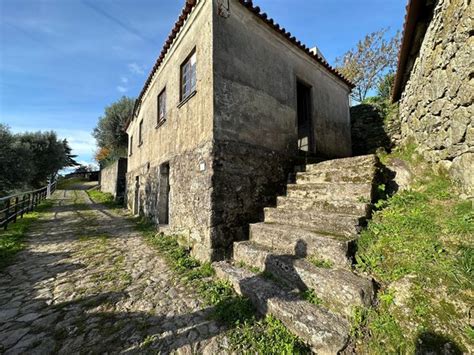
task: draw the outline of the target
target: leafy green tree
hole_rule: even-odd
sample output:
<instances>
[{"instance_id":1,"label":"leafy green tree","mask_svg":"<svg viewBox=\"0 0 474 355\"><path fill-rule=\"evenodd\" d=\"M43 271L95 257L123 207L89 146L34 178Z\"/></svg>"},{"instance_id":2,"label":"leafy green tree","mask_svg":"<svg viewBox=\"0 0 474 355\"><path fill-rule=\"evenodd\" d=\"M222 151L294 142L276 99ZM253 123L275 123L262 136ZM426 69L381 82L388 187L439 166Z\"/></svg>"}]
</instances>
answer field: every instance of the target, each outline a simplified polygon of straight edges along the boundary
<instances>
[{"instance_id":1,"label":"leafy green tree","mask_svg":"<svg viewBox=\"0 0 474 355\"><path fill-rule=\"evenodd\" d=\"M395 75L393 72L389 72L391 73L386 74L380 81L377 87L377 96L384 100L390 100L392 95L392 92L395 80Z\"/></svg>"},{"instance_id":2,"label":"leafy green tree","mask_svg":"<svg viewBox=\"0 0 474 355\"><path fill-rule=\"evenodd\" d=\"M121 157L126 157L127 153L128 139L125 130L125 124L132 115L135 101L135 99L124 96L116 102L105 108L104 116L100 117L97 125L93 132L99 148L104 148L108 150L108 154L103 157L104 161L98 161L103 164L105 160L112 161L116 160Z\"/></svg>"},{"instance_id":3,"label":"leafy green tree","mask_svg":"<svg viewBox=\"0 0 474 355\"><path fill-rule=\"evenodd\" d=\"M45 185L48 179L56 177L57 173L63 168L78 165L75 161L70 147L67 140L59 140L55 132L41 132L14 134L11 133L7 126L0 124L0 194L4 195L13 190L18 189L37 188Z\"/></svg>"},{"instance_id":4,"label":"leafy green tree","mask_svg":"<svg viewBox=\"0 0 474 355\"><path fill-rule=\"evenodd\" d=\"M352 98L358 102L363 102L371 90L377 88L387 73L393 73L397 62L397 57L400 41L400 31L394 37L387 39L386 36L388 29L381 29L365 36L365 38L357 43L356 47L350 50L336 60L337 69L347 78L353 82L356 86L352 94Z\"/></svg>"}]
</instances>

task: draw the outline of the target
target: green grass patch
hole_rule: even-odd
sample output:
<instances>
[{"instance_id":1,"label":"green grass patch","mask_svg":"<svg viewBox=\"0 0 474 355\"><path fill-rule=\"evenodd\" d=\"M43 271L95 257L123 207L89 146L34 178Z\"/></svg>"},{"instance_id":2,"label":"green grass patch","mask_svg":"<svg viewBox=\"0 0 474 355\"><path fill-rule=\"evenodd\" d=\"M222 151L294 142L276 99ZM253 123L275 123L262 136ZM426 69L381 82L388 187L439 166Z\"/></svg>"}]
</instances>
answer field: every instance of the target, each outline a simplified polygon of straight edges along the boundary
<instances>
[{"instance_id":1,"label":"green grass patch","mask_svg":"<svg viewBox=\"0 0 474 355\"><path fill-rule=\"evenodd\" d=\"M0 270L11 264L16 254L25 248L24 238L33 223L39 219L41 215L47 211L53 204L53 202L49 200L45 200L32 212L24 215L22 219L18 218L16 223L10 223L6 231L2 229L0 231Z\"/></svg>"},{"instance_id":2,"label":"green grass patch","mask_svg":"<svg viewBox=\"0 0 474 355\"><path fill-rule=\"evenodd\" d=\"M76 186L77 185L79 185L87 180L83 178L75 178L65 179L63 178L59 180L57 184L57 189L60 190L67 190L72 188Z\"/></svg>"},{"instance_id":3,"label":"green grass patch","mask_svg":"<svg viewBox=\"0 0 474 355\"><path fill-rule=\"evenodd\" d=\"M443 172L434 172L416 153L416 147L412 144L384 158L388 160L394 157L406 160L415 172L415 178L410 190L405 190L377 204L378 209L359 239L356 260L359 271L369 274L377 280L381 287L381 292L378 298L379 306L374 310L360 312L354 317L356 325L354 332L362 352L375 353L413 353L421 349L425 351L441 349L445 346L452 347L454 352L474 348L468 312L462 311L473 304L474 274L474 215L472 202L461 200L455 186Z\"/></svg>"},{"instance_id":4,"label":"green grass patch","mask_svg":"<svg viewBox=\"0 0 474 355\"><path fill-rule=\"evenodd\" d=\"M301 297L308 302L315 305L321 305L323 304L323 300L319 297L317 295L314 290L315 289L308 289L302 292L301 293Z\"/></svg>"},{"instance_id":5,"label":"green grass patch","mask_svg":"<svg viewBox=\"0 0 474 355\"><path fill-rule=\"evenodd\" d=\"M268 316L263 319L258 321L246 321L242 324L237 326L230 334L230 340L234 351L238 353L259 354L311 354L310 349L297 337L290 333L284 325L278 320L272 316Z\"/></svg>"},{"instance_id":6,"label":"green grass patch","mask_svg":"<svg viewBox=\"0 0 474 355\"><path fill-rule=\"evenodd\" d=\"M109 208L116 208L121 207L121 205L115 201L113 195L109 193L105 193L98 190L87 190L87 193L94 203L98 203L103 205Z\"/></svg>"},{"instance_id":7,"label":"green grass patch","mask_svg":"<svg viewBox=\"0 0 474 355\"><path fill-rule=\"evenodd\" d=\"M315 266L320 268L324 268L329 269L333 268L334 264L332 261L327 260L318 258L313 256L308 259L309 262Z\"/></svg>"}]
</instances>

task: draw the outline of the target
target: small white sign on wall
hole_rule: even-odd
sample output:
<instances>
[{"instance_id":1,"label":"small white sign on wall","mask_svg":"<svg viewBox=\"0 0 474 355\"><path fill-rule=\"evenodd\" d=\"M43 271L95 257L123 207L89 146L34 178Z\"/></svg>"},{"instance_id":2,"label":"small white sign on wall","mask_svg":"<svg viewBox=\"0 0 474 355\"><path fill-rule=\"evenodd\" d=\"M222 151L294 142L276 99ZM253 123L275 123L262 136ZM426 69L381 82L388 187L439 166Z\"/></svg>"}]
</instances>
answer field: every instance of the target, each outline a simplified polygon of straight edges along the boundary
<instances>
[{"instance_id":1,"label":"small white sign on wall","mask_svg":"<svg viewBox=\"0 0 474 355\"><path fill-rule=\"evenodd\" d=\"M201 161L199 164L199 170L202 172L206 170L206 163L205 161Z\"/></svg>"},{"instance_id":2,"label":"small white sign on wall","mask_svg":"<svg viewBox=\"0 0 474 355\"><path fill-rule=\"evenodd\" d=\"M218 7L217 6L218 11L218 15L222 17L227 18L230 16L230 7L229 0L219 0L217 1Z\"/></svg>"}]
</instances>

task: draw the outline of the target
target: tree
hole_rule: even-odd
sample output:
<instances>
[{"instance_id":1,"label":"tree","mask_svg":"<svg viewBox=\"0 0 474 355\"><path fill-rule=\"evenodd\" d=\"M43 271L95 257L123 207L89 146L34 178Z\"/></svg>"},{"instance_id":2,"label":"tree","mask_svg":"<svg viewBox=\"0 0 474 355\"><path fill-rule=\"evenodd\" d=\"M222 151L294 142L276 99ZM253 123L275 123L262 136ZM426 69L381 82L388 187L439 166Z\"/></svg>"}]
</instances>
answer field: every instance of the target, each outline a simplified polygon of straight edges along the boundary
<instances>
[{"instance_id":1,"label":"tree","mask_svg":"<svg viewBox=\"0 0 474 355\"><path fill-rule=\"evenodd\" d=\"M343 56L336 59L336 65L338 70L347 78L353 82L356 86L352 94L352 98L361 103L367 96L370 90L375 89L381 82L386 74L394 72L397 61L397 57L400 41L400 32L397 32L393 38L387 39L386 36L388 29L382 29L364 36L365 38L357 43L356 47L346 52Z\"/></svg>"},{"instance_id":2,"label":"tree","mask_svg":"<svg viewBox=\"0 0 474 355\"><path fill-rule=\"evenodd\" d=\"M380 81L377 87L377 96L384 100L390 100L392 95L392 92L395 80L395 74L391 72L387 74L380 80Z\"/></svg>"},{"instance_id":3,"label":"tree","mask_svg":"<svg viewBox=\"0 0 474 355\"><path fill-rule=\"evenodd\" d=\"M58 139L56 133L52 132L40 132L16 134L12 134L7 126L0 125L0 167L0 193L3 194L16 189L37 188L46 184L47 180L55 177L62 168L78 165L74 160L75 156L71 154L71 149L67 141Z\"/></svg>"},{"instance_id":4,"label":"tree","mask_svg":"<svg viewBox=\"0 0 474 355\"><path fill-rule=\"evenodd\" d=\"M124 96L118 101L105 108L104 116L100 117L97 125L93 132L93 135L96 140L99 147L107 149L108 153L107 155L97 155L97 157L102 157L106 160L114 161L121 157L126 157L127 153L128 140L125 130L125 125L129 118L132 117L135 100Z\"/></svg>"}]
</instances>

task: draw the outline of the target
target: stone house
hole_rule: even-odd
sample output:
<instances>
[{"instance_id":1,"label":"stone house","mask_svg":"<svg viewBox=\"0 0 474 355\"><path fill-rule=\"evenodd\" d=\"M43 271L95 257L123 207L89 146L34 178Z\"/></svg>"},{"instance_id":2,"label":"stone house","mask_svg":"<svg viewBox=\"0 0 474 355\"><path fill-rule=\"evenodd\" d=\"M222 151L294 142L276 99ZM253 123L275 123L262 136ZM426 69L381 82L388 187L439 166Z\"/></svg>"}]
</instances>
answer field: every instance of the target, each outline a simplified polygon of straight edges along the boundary
<instances>
[{"instance_id":1,"label":"stone house","mask_svg":"<svg viewBox=\"0 0 474 355\"><path fill-rule=\"evenodd\" d=\"M126 188L127 158L121 158L113 163L105 167L101 167L100 173L100 177L99 182L101 191L106 193L110 193L114 198L114 200L120 202L124 200Z\"/></svg>"},{"instance_id":2,"label":"stone house","mask_svg":"<svg viewBox=\"0 0 474 355\"><path fill-rule=\"evenodd\" d=\"M152 217L162 231L183 236L181 241L192 248L192 253L201 260L217 260L230 256L233 241L248 239L248 224L262 220L264 207L274 205L278 194L283 192L290 172L299 156L344 157L351 155L349 95L353 85L331 67L315 49L309 49L271 19L250 1L238 0L188 0L147 80L137 100L133 116L128 122L129 150L127 177L127 205L134 213Z\"/></svg>"},{"instance_id":3,"label":"stone house","mask_svg":"<svg viewBox=\"0 0 474 355\"><path fill-rule=\"evenodd\" d=\"M400 106L401 134L403 141L414 140L426 159L443 167L461 184L467 196L474 196L474 133L473 124L474 110L473 106L474 96L474 57L473 53L474 43L474 7L470 0L411 0L408 5L403 38L399 56L399 61L393 93L393 101L398 101Z\"/></svg>"}]
</instances>

